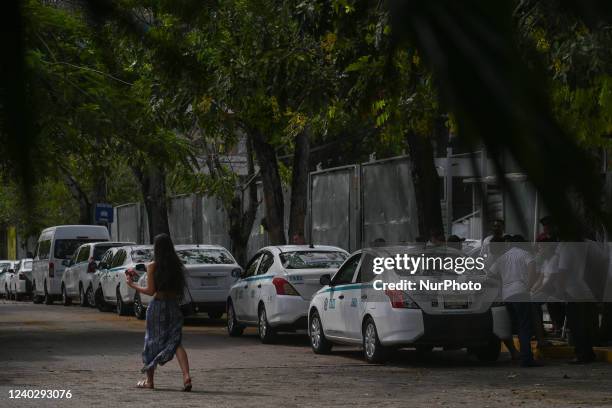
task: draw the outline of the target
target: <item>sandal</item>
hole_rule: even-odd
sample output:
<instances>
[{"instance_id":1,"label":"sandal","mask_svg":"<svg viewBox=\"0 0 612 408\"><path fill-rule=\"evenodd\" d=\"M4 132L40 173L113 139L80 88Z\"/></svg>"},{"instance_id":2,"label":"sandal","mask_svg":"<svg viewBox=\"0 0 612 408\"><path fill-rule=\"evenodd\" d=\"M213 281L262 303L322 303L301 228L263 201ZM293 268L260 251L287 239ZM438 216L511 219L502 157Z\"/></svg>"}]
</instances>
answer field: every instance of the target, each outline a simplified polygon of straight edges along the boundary
<instances>
[{"instance_id":1,"label":"sandal","mask_svg":"<svg viewBox=\"0 0 612 408\"><path fill-rule=\"evenodd\" d=\"M184 382L184 385L182 391L185 392L189 392L193 389L192 388L191 378L188 379L188 380Z\"/></svg>"},{"instance_id":2,"label":"sandal","mask_svg":"<svg viewBox=\"0 0 612 408\"><path fill-rule=\"evenodd\" d=\"M138 381L136 386L137 388L146 389L153 389L154 387L153 385L148 383L146 379L145 379Z\"/></svg>"}]
</instances>

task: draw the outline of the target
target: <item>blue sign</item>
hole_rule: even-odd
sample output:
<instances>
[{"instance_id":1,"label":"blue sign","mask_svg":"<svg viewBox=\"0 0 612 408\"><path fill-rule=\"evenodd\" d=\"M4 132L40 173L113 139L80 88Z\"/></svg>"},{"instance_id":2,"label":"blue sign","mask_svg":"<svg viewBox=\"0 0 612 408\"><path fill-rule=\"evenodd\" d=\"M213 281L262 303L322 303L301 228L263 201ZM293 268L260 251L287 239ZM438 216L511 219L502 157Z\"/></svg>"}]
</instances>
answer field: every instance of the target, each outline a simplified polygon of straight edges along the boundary
<instances>
[{"instance_id":1,"label":"blue sign","mask_svg":"<svg viewBox=\"0 0 612 408\"><path fill-rule=\"evenodd\" d=\"M113 206L109 204L101 203L97 203L95 206L95 222L98 223L104 222L107 223L113 223L114 219L113 218Z\"/></svg>"}]
</instances>

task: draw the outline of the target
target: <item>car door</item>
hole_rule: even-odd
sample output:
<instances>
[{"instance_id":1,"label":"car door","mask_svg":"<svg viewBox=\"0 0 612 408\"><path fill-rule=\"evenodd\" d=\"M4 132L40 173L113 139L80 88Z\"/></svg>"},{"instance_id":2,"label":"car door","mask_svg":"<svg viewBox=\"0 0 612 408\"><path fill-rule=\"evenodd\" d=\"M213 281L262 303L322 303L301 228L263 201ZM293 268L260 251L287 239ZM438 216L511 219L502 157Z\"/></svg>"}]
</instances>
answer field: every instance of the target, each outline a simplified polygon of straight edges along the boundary
<instances>
[{"instance_id":1,"label":"car door","mask_svg":"<svg viewBox=\"0 0 612 408\"><path fill-rule=\"evenodd\" d=\"M249 281L249 293L252 294L249 298L246 312L249 320L257 320L258 316L258 308L259 302L264 295L265 287L266 283L264 278L274 263L274 255L270 252L266 250L261 252L261 258L254 277Z\"/></svg>"},{"instance_id":2,"label":"car door","mask_svg":"<svg viewBox=\"0 0 612 408\"><path fill-rule=\"evenodd\" d=\"M371 283L374 277L372 266L373 257L369 254L362 254L355 276L351 285L344 287L349 289L345 291L345 298L342 303L341 318L344 324L345 337L361 341L362 335L362 318L365 314L368 303L368 295L370 291Z\"/></svg>"},{"instance_id":3,"label":"car door","mask_svg":"<svg viewBox=\"0 0 612 408\"><path fill-rule=\"evenodd\" d=\"M235 284L236 292L235 296L233 296L235 313L238 317L238 320L245 321L251 321L249 318L249 307L251 300L251 296L250 287L252 283L251 278L254 277L263 253L257 253L247 265L238 282Z\"/></svg>"},{"instance_id":4,"label":"car door","mask_svg":"<svg viewBox=\"0 0 612 408\"><path fill-rule=\"evenodd\" d=\"M361 259L361 253L357 253L349 258L341 267L332 279L330 286L325 292L323 316L324 328L327 335L340 338L346 338L346 328L342 315L345 302L351 302L347 298L349 290Z\"/></svg>"},{"instance_id":5,"label":"car door","mask_svg":"<svg viewBox=\"0 0 612 408\"><path fill-rule=\"evenodd\" d=\"M117 287L120 282L120 279L124 279L124 273L125 269L123 266L126 260L127 254L126 249L119 249L113 258L111 264L107 290L107 294L111 300L116 300Z\"/></svg>"},{"instance_id":6,"label":"car door","mask_svg":"<svg viewBox=\"0 0 612 408\"><path fill-rule=\"evenodd\" d=\"M98 266L98 270L95 272L95 276L93 280L94 286L94 290L97 290L98 285L103 288L108 274L108 268L112 260L115 250L111 248L105 252L105 253L102 257Z\"/></svg>"}]
</instances>

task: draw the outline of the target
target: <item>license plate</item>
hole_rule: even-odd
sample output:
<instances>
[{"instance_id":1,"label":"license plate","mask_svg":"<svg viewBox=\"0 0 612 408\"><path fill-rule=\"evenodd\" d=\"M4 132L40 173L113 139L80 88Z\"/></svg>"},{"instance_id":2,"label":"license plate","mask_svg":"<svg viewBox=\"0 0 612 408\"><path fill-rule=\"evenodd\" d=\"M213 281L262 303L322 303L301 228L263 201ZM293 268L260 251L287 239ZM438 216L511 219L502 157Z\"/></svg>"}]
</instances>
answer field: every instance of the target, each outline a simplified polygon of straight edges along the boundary
<instances>
[{"instance_id":1,"label":"license plate","mask_svg":"<svg viewBox=\"0 0 612 408\"><path fill-rule=\"evenodd\" d=\"M206 278L201 278L200 283L201 286L216 286L217 284L217 278L213 277L210 277Z\"/></svg>"},{"instance_id":2,"label":"license plate","mask_svg":"<svg viewBox=\"0 0 612 408\"><path fill-rule=\"evenodd\" d=\"M467 301L445 301L444 304L444 309L468 309L470 305L471 304Z\"/></svg>"}]
</instances>

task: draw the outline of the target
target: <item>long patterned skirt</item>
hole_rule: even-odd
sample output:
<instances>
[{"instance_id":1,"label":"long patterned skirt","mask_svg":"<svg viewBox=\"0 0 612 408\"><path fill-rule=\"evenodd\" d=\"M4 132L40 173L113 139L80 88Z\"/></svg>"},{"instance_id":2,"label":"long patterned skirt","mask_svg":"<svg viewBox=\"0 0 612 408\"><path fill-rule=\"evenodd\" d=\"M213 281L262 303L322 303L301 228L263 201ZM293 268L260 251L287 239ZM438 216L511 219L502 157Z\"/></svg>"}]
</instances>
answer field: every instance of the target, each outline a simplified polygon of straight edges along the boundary
<instances>
[{"instance_id":1,"label":"long patterned skirt","mask_svg":"<svg viewBox=\"0 0 612 408\"><path fill-rule=\"evenodd\" d=\"M141 370L144 374L148 369L155 368L158 364L163 365L173 358L177 349L181 344L182 336L183 316L179 305L176 300L163 300L153 299L148 306L146 314L146 329L144 345L144 349L142 354L144 366Z\"/></svg>"}]
</instances>

